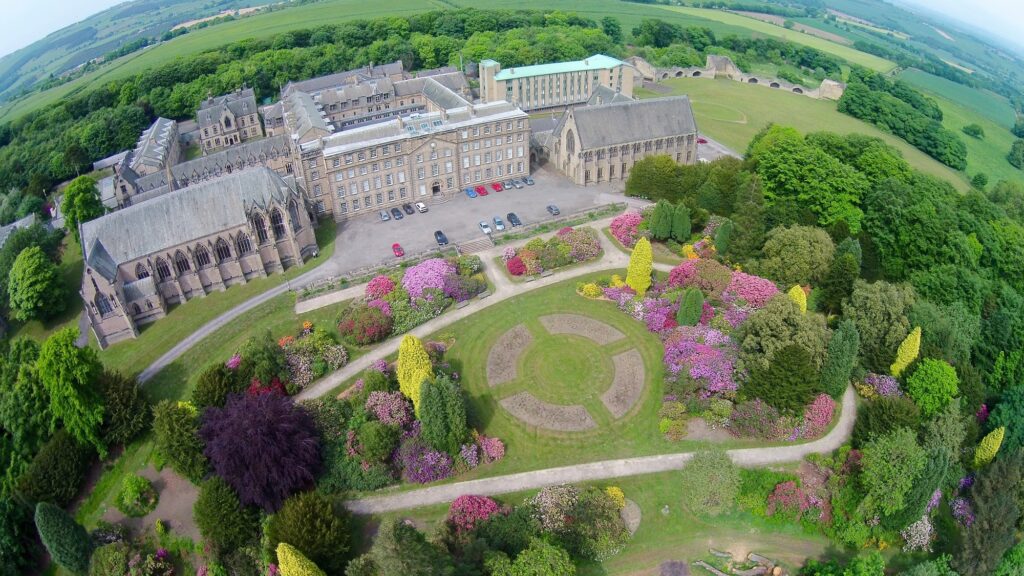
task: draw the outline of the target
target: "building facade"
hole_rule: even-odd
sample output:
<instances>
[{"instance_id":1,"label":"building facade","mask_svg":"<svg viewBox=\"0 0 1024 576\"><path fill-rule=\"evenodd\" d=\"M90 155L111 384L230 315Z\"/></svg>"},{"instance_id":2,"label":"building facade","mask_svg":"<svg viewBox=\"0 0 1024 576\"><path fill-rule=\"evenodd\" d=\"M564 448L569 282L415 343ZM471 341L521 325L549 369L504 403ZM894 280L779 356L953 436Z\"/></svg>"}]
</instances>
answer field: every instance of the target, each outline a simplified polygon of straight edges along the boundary
<instances>
[{"instance_id":1,"label":"building facade","mask_svg":"<svg viewBox=\"0 0 1024 576\"><path fill-rule=\"evenodd\" d=\"M177 164L181 158L181 149L177 122L164 118L159 118L142 133L134 149L124 154L114 166L114 194L118 199L128 197L135 188L138 178L165 171L168 167Z\"/></svg>"},{"instance_id":2,"label":"building facade","mask_svg":"<svg viewBox=\"0 0 1024 576\"><path fill-rule=\"evenodd\" d=\"M493 60L482 60L479 65L480 95L482 101L487 102L503 100L517 105L525 110L531 110L567 106L586 102L597 86L603 86L632 98L635 70L629 64L607 56L598 54L583 60L503 69L499 63Z\"/></svg>"},{"instance_id":3,"label":"building facade","mask_svg":"<svg viewBox=\"0 0 1024 576\"><path fill-rule=\"evenodd\" d=\"M202 150L206 154L263 136L263 127L259 117L253 89L245 88L226 95L208 98L201 104L196 116Z\"/></svg>"},{"instance_id":4,"label":"building facade","mask_svg":"<svg viewBox=\"0 0 1024 576\"><path fill-rule=\"evenodd\" d=\"M80 225L85 264L81 293L91 327L101 346L138 336L138 326L164 317L169 306L301 264L318 252L311 220L300 188L292 177L283 177L268 168L256 167L198 183L125 208Z\"/></svg>"},{"instance_id":5,"label":"building facade","mask_svg":"<svg viewBox=\"0 0 1024 576\"><path fill-rule=\"evenodd\" d=\"M668 155L679 164L694 164L697 160L697 128L688 96L679 96L644 100L629 100L589 106L571 107L563 115L552 131L534 134L533 145L539 160L549 163L578 185L627 179L634 163L644 158L656 155Z\"/></svg>"}]
</instances>

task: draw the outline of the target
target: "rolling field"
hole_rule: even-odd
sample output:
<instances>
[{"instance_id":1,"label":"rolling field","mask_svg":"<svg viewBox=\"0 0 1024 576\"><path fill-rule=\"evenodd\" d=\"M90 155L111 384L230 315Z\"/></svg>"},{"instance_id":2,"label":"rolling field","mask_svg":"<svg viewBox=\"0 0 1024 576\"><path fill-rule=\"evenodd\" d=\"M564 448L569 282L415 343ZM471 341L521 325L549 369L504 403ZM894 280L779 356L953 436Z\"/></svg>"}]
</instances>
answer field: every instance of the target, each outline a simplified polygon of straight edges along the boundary
<instances>
[{"instance_id":1,"label":"rolling field","mask_svg":"<svg viewBox=\"0 0 1024 576\"><path fill-rule=\"evenodd\" d=\"M683 79L666 80L661 84L673 88L673 94L686 94L691 97L699 129L742 154L752 137L769 122L795 127L803 133L826 130L841 133L855 132L879 137L900 150L911 165L924 172L947 180L960 190L966 190L968 186L964 175L934 160L899 138L883 132L871 125L836 111L836 102L814 99L760 86L754 86L729 80ZM641 89L636 92L639 97L663 96L661 94Z\"/></svg>"},{"instance_id":2,"label":"rolling field","mask_svg":"<svg viewBox=\"0 0 1024 576\"><path fill-rule=\"evenodd\" d=\"M948 80L917 69L907 69L899 73L898 78L931 95L941 97L956 103L969 111L979 114L1008 129L1014 125L1015 119L1014 111L1007 100L1003 97L990 92L975 89Z\"/></svg>"},{"instance_id":3,"label":"rolling field","mask_svg":"<svg viewBox=\"0 0 1024 576\"><path fill-rule=\"evenodd\" d=\"M896 64L888 60L833 42L795 30L790 30L765 22L737 14L717 10L686 7L663 7L664 10L717 21L727 24L748 29L758 33L814 48L854 63L882 72L887 72L895 68Z\"/></svg>"}]
</instances>

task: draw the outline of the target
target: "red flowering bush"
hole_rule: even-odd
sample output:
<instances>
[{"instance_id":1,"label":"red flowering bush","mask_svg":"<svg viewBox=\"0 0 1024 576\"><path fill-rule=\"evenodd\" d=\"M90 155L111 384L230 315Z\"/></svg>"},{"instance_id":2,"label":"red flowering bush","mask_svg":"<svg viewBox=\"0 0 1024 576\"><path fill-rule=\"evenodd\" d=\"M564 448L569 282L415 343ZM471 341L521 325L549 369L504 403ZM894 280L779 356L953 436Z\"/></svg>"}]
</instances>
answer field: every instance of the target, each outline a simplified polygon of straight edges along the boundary
<instances>
[{"instance_id":1,"label":"red flowering bush","mask_svg":"<svg viewBox=\"0 0 1024 576\"><path fill-rule=\"evenodd\" d=\"M392 292L395 287L395 282L387 276L380 275L373 278L367 285L366 292L367 296L376 299L382 298Z\"/></svg>"},{"instance_id":2,"label":"red flowering bush","mask_svg":"<svg viewBox=\"0 0 1024 576\"><path fill-rule=\"evenodd\" d=\"M724 265L714 260L706 259L687 259L670 271L669 280L669 287L673 288L694 286L700 289L710 298L720 298L732 280L733 271Z\"/></svg>"},{"instance_id":3,"label":"red flowering bush","mask_svg":"<svg viewBox=\"0 0 1024 576\"><path fill-rule=\"evenodd\" d=\"M741 403L736 406L730 417L730 431L740 437L749 437L765 439L776 439L781 435L779 426L780 414L777 409L759 399L755 400Z\"/></svg>"},{"instance_id":4,"label":"red flowering bush","mask_svg":"<svg viewBox=\"0 0 1024 576\"><path fill-rule=\"evenodd\" d=\"M448 515L448 521L452 523L458 532L472 531L478 523L486 520L497 513L501 512L501 508L497 502L485 496L463 495L455 499L451 505Z\"/></svg>"},{"instance_id":5,"label":"red flowering bush","mask_svg":"<svg viewBox=\"0 0 1024 576\"><path fill-rule=\"evenodd\" d=\"M394 321L378 308L363 305L349 311L339 323L338 329L342 337L359 345L366 345L381 341L391 334Z\"/></svg>"},{"instance_id":6,"label":"red flowering bush","mask_svg":"<svg viewBox=\"0 0 1024 576\"><path fill-rule=\"evenodd\" d=\"M639 213L631 212L627 212L616 217L611 221L610 230L613 236L622 244L627 247L631 247L635 244L639 237L639 226L643 219Z\"/></svg>"},{"instance_id":7,"label":"red flowering bush","mask_svg":"<svg viewBox=\"0 0 1024 576\"><path fill-rule=\"evenodd\" d=\"M767 514L770 516L778 513L798 519L812 506L811 500L805 492L793 481L788 481L780 483L776 486L772 494L767 498Z\"/></svg>"},{"instance_id":8,"label":"red flowering bush","mask_svg":"<svg viewBox=\"0 0 1024 576\"><path fill-rule=\"evenodd\" d=\"M255 396L274 393L282 395L286 395L286 391L284 385L280 379L274 376L269 383L265 385L257 378L252 379L246 393L251 396Z\"/></svg>"},{"instance_id":9,"label":"red flowering bush","mask_svg":"<svg viewBox=\"0 0 1024 576\"><path fill-rule=\"evenodd\" d=\"M513 257L506 262L506 266L510 274L514 276L522 276L526 271L526 267L522 259L518 255Z\"/></svg>"}]
</instances>

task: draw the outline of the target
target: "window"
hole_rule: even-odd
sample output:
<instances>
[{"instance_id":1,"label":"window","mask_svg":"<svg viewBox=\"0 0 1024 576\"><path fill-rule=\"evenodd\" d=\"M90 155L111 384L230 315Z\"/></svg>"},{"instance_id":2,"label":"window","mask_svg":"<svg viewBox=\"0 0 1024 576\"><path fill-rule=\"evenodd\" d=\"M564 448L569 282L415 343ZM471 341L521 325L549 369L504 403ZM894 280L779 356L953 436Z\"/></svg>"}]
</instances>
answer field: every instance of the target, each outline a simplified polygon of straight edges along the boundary
<instances>
[{"instance_id":1,"label":"window","mask_svg":"<svg viewBox=\"0 0 1024 576\"><path fill-rule=\"evenodd\" d=\"M393 145L393 151L397 153L401 151L401 144L399 143L397 143Z\"/></svg>"},{"instance_id":2,"label":"window","mask_svg":"<svg viewBox=\"0 0 1024 576\"><path fill-rule=\"evenodd\" d=\"M293 231L298 231L301 227L301 223L299 217L297 206L294 200L290 200L288 204L288 209Z\"/></svg>"},{"instance_id":3,"label":"window","mask_svg":"<svg viewBox=\"0 0 1024 576\"><path fill-rule=\"evenodd\" d=\"M135 274L137 279L141 280L150 276L148 269L140 262L136 267Z\"/></svg>"},{"instance_id":4,"label":"window","mask_svg":"<svg viewBox=\"0 0 1024 576\"><path fill-rule=\"evenodd\" d=\"M399 194L400 198L405 199L407 196L407 191L405 187L401 187L399 190Z\"/></svg>"},{"instance_id":5,"label":"window","mask_svg":"<svg viewBox=\"0 0 1024 576\"><path fill-rule=\"evenodd\" d=\"M113 313L113 308L108 298L103 293L97 293L94 302L99 314L104 317Z\"/></svg>"},{"instance_id":6,"label":"window","mask_svg":"<svg viewBox=\"0 0 1024 576\"><path fill-rule=\"evenodd\" d=\"M453 188L453 178L449 177L447 178L446 179L446 188L449 189Z\"/></svg>"},{"instance_id":7,"label":"window","mask_svg":"<svg viewBox=\"0 0 1024 576\"><path fill-rule=\"evenodd\" d=\"M311 169L315 169L317 166L316 160L314 159L310 160L309 161L309 168Z\"/></svg>"},{"instance_id":8,"label":"window","mask_svg":"<svg viewBox=\"0 0 1024 576\"><path fill-rule=\"evenodd\" d=\"M436 149L434 150L432 150L430 154L430 160L435 160L439 157L438 156Z\"/></svg>"},{"instance_id":9,"label":"window","mask_svg":"<svg viewBox=\"0 0 1024 576\"><path fill-rule=\"evenodd\" d=\"M453 163L450 161L446 161L445 164L445 172L450 175L453 171Z\"/></svg>"},{"instance_id":10,"label":"window","mask_svg":"<svg viewBox=\"0 0 1024 576\"><path fill-rule=\"evenodd\" d=\"M396 167L400 167L404 166L404 158L402 157L398 157L396 161Z\"/></svg>"},{"instance_id":11,"label":"window","mask_svg":"<svg viewBox=\"0 0 1024 576\"><path fill-rule=\"evenodd\" d=\"M377 156L377 150L376 148L372 148L370 151L370 158L376 158Z\"/></svg>"},{"instance_id":12,"label":"window","mask_svg":"<svg viewBox=\"0 0 1024 576\"><path fill-rule=\"evenodd\" d=\"M382 193L376 193L376 203L379 205L383 203L383 198Z\"/></svg>"},{"instance_id":13,"label":"window","mask_svg":"<svg viewBox=\"0 0 1024 576\"><path fill-rule=\"evenodd\" d=\"M358 211L360 208L360 203L358 198L354 198L352 201L352 207L354 211Z\"/></svg>"},{"instance_id":14,"label":"window","mask_svg":"<svg viewBox=\"0 0 1024 576\"><path fill-rule=\"evenodd\" d=\"M274 209L271 214L271 224L275 239L279 240L285 237L286 232L281 212L277 209Z\"/></svg>"},{"instance_id":15,"label":"window","mask_svg":"<svg viewBox=\"0 0 1024 576\"><path fill-rule=\"evenodd\" d=\"M416 157L416 162L418 163L422 163L423 161L423 155L421 154L417 154Z\"/></svg>"},{"instance_id":16,"label":"window","mask_svg":"<svg viewBox=\"0 0 1024 576\"><path fill-rule=\"evenodd\" d=\"M340 165L340 158L335 157L332 161L332 165L334 168L338 168Z\"/></svg>"},{"instance_id":17,"label":"window","mask_svg":"<svg viewBox=\"0 0 1024 576\"><path fill-rule=\"evenodd\" d=\"M201 245L197 245L195 252L195 256L198 268L205 268L211 265L211 261L209 253L205 247Z\"/></svg>"},{"instance_id":18,"label":"window","mask_svg":"<svg viewBox=\"0 0 1024 576\"><path fill-rule=\"evenodd\" d=\"M236 246L236 253L239 255L247 254L251 252L252 248L250 240L248 236L243 233L239 233L235 240Z\"/></svg>"},{"instance_id":19,"label":"window","mask_svg":"<svg viewBox=\"0 0 1024 576\"><path fill-rule=\"evenodd\" d=\"M380 176L375 176L374 179L374 188L379 190L382 186L382 181Z\"/></svg>"},{"instance_id":20,"label":"window","mask_svg":"<svg viewBox=\"0 0 1024 576\"><path fill-rule=\"evenodd\" d=\"M191 267L189 261L181 251L179 251L175 254L174 261L176 270L179 276L191 270Z\"/></svg>"},{"instance_id":21,"label":"window","mask_svg":"<svg viewBox=\"0 0 1024 576\"><path fill-rule=\"evenodd\" d=\"M417 178L422 180L425 176L425 172L424 168L421 167L417 169Z\"/></svg>"},{"instance_id":22,"label":"window","mask_svg":"<svg viewBox=\"0 0 1024 576\"><path fill-rule=\"evenodd\" d=\"M398 171L398 179L399 183L404 183L406 180L405 172L404 171L400 171L399 173Z\"/></svg>"},{"instance_id":23,"label":"window","mask_svg":"<svg viewBox=\"0 0 1024 576\"><path fill-rule=\"evenodd\" d=\"M395 199L395 195L394 190L388 190L387 194L388 196L388 201L392 203Z\"/></svg>"},{"instance_id":24,"label":"window","mask_svg":"<svg viewBox=\"0 0 1024 576\"><path fill-rule=\"evenodd\" d=\"M364 192L368 192L370 189L370 182L369 180L366 180L362 181L362 188Z\"/></svg>"},{"instance_id":25,"label":"window","mask_svg":"<svg viewBox=\"0 0 1024 576\"><path fill-rule=\"evenodd\" d=\"M384 168L385 170L390 169L392 168L392 164L391 160L386 160L384 163Z\"/></svg>"},{"instance_id":26,"label":"window","mask_svg":"<svg viewBox=\"0 0 1024 576\"><path fill-rule=\"evenodd\" d=\"M435 177L439 175L439 167L436 163L431 166L431 170L432 176L436 176Z\"/></svg>"},{"instance_id":27,"label":"window","mask_svg":"<svg viewBox=\"0 0 1024 576\"><path fill-rule=\"evenodd\" d=\"M373 163L372 166L372 172L378 172L380 168L380 167L379 163Z\"/></svg>"},{"instance_id":28,"label":"window","mask_svg":"<svg viewBox=\"0 0 1024 576\"><path fill-rule=\"evenodd\" d=\"M463 168L469 168L470 164L470 160L468 156L464 156L462 164Z\"/></svg>"},{"instance_id":29,"label":"window","mask_svg":"<svg viewBox=\"0 0 1024 576\"><path fill-rule=\"evenodd\" d=\"M315 184L313 187L314 197L318 197L322 195L322 189L320 184Z\"/></svg>"},{"instance_id":30,"label":"window","mask_svg":"<svg viewBox=\"0 0 1024 576\"><path fill-rule=\"evenodd\" d=\"M340 202L338 206L339 208L339 212L343 214L347 213L348 207L347 202Z\"/></svg>"},{"instance_id":31,"label":"window","mask_svg":"<svg viewBox=\"0 0 1024 576\"><path fill-rule=\"evenodd\" d=\"M371 205L371 196L367 195L363 197L363 203L365 207L369 208Z\"/></svg>"},{"instance_id":32,"label":"window","mask_svg":"<svg viewBox=\"0 0 1024 576\"><path fill-rule=\"evenodd\" d=\"M348 154L344 156L345 163L350 165L353 161L353 156L352 154Z\"/></svg>"},{"instance_id":33,"label":"window","mask_svg":"<svg viewBox=\"0 0 1024 576\"><path fill-rule=\"evenodd\" d=\"M139 304L132 304L132 307L133 315L137 315L141 314L141 308L137 305Z\"/></svg>"},{"instance_id":34,"label":"window","mask_svg":"<svg viewBox=\"0 0 1024 576\"><path fill-rule=\"evenodd\" d=\"M257 214L253 216L252 225L256 233L258 241L261 244L268 242L268 237L265 222L261 215Z\"/></svg>"},{"instance_id":35,"label":"window","mask_svg":"<svg viewBox=\"0 0 1024 576\"><path fill-rule=\"evenodd\" d=\"M343 171L339 171L334 174L334 178L335 182L338 182L343 181L344 177L344 173Z\"/></svg>"},{"instance_id":36,"label":"window","mask_svg":"<svg viewBox=\"0 0 1024 576\"><path fill-rule=\"evenodd\" d=\"M393 175L389 173L385 175L385 181L386 185L390 186L393 185Z\"/></svg>"}]
</instances>

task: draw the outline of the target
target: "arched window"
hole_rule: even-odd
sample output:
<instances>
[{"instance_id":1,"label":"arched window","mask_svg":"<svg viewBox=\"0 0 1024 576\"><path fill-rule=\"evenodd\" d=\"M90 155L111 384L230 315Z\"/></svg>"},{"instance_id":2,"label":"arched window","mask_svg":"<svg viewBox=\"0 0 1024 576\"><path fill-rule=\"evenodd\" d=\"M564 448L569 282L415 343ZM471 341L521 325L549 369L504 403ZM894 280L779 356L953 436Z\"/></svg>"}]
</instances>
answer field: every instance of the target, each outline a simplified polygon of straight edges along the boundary
<instances>
[{"instance_id":1,"label":"arched window","mask_svg":"<svg viewBox=\"0 0 1024 576\"><path fill-rule=\"evenodd\" d=\"M281 212L275 208L271 214L271 223L275 239L278 240L285 238L286 232Z\"/></svg>"},{"instance_id":2,"label":"arched window","mask_svg":"<svg viewBox=\"0 0 1024 576\"><path fill-rule=\"evenodd\" d=\"M300 222L297 208L294 200L290 200L288 204L288 209L291 222L293 230L297 232L300 228Z\"/></svg>"},{"instance_id":3,"label":"arched window","mask_svg":"<svg viewBox=\"0 0 1024 576\"><path fill-rule=\"evenodd\" d=\"M141 314L141 309L137 303L133 303L132 306L133 315L137 315Z\"/></svg>"},{"instance_id":4,"label":"arched window","mask_svg":"<svg viewBox=\"0 0 1024 576\"><path fill-rule=\"evenodd\" d=\"M231 254L230 249L228 245L222 238L218 238L215 244L215 250L217 258L218 263L222 263L226 260L231 259Z\"/></svg>"},{"instance_id":5,"label":"arched window","mask_svg":"<svg viewBox=\"0 0 1024 576\"><path fill-rule=\"evenodd\" d=\"M236 251L238 255L242 255L250 253L252 249L251 243L249 237L243 233L239 233L236 239Z\"/></svg>"},{"instance_id":6,"label":"arched window","mask_svg":"<svg viewBox=\"0 0 1024 576\"><path fill-rule=\"evenodd\" d=\"M574 132L570 129L566 135L566 150L569 155L575 154L576 147L575 143Z\"/></svg>"},{"instance_id":7,"label":"arched window","mask_svg":"<svg viewBox=\"0 0 1024 576\"><path fill-rule=\"evenodd\" d=\"M142 263L138 263L135 270L135 273L137 280L141 280L150 276L150 274L148 270Z\"/></svg>"},{"instance_id":8,"label":"arched window","mask_svg":"<svg viewBox=\"0 0 1024 576\"><path fill-rule=\"evenodd\" d=\"M196 246L195 255L196 262L198 268L205 268L211 265L211 261L210 256L208 250L201 244Z\"/></svg>"},{"instance_id":9,"label":"arched window","mask_svg":"<svg viewBox=\"0 0 1024 576\"><path fill-rule=\"evenodd\" d=\"M155 267L158 277L160 281L165 281L171 277L171 273L167 263L163 259L158 257L156 261L156 265Z\"/></svg>"},{"instance_id":10,"label":"arched window","mask_svg":"<svg viewBox=\"0 0 1024 576\"><path fill-rule=\"evenodd\" d=\"M268 238L265 222L261 215L255 214L252 220L253 228L255 229L259 243L262 244L267 242Z\"/></svg>"},{"instance_id":11,"label":"arched window","mask_svg":"<svg viewBox=\"0 0 1024 576\"><path fill-rule=\"evenodd\" d=\"M113 308L108 298L103 293L97 293L94 300L97 309L102 318L113 312Z\"/></svg>"},{"instance_id":12,"label":"arched window","mask_svg":"<svg viewBox=\"0 0 1024 576\"><path fill-rule=\"evenodd\" d=\"M186 256L179 250L175 255L174 259L175 267L179 276L191 270L190 264Z\"/></svg>"}]
</instances>

